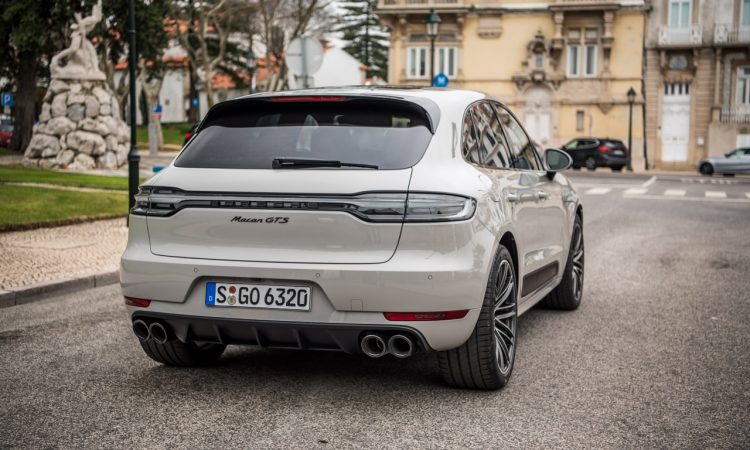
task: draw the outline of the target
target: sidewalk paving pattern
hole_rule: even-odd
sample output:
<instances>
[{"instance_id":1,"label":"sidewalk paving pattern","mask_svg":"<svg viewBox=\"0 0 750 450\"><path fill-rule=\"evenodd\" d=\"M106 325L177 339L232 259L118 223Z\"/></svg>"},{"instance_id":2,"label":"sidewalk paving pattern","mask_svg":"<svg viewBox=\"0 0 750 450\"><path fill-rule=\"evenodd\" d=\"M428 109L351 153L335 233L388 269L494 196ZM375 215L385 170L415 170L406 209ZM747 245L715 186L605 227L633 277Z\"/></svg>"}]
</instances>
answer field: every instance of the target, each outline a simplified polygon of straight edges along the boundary
<instances>
[{"instance_id":1,"label":"sidewalk paving pattern","mask_svg":"<svg viewBox=\"0 0 750 450\"><path fill-rule=\"evenodd\" d=\"M125 218L103 220L74 225L17 232L0 233L0 291L20 288L41 283L95 275L118 270L120 257L126 246L128 232Z\"/></svg>"}]
</instances>

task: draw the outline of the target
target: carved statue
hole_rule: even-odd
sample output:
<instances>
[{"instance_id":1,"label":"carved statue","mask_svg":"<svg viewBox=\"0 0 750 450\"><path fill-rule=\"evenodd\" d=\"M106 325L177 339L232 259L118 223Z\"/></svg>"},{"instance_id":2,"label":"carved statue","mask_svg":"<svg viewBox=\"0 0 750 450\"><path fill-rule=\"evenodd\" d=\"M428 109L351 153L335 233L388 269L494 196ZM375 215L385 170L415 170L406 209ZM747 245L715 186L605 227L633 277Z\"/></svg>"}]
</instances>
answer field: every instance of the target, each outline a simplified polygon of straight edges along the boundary
<instances>
[{"instance_id":1,"label":"carved statue","mask_svg":"<svg viewBox=\"0 0 750 450\"><path fill-rule=\"evenodd\" d=\"M87 35L102 18L102 11L101 0L93 6L92 13L89 17L84 17L79 13L74 14L76 23L71 26L71 45L53 57L50 64L51 78L56 79L99 80L107 79L105 75L98 67L98 56L94 47Z\"/></svg>"}]
</instances>

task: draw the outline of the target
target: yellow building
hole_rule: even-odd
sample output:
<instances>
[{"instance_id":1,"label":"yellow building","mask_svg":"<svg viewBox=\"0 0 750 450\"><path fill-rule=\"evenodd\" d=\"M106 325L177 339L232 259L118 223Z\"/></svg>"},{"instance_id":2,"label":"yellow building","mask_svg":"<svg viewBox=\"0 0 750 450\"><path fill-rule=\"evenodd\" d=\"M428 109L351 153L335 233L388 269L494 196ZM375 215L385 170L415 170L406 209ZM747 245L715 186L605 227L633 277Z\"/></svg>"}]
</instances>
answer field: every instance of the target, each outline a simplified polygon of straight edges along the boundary
<instances>
[{"instance_id":1,"label":"yellow building","mask_svg":"<svg viewBox=\"0 0 750 450\"><path fill-rule=\"evenodd\" d=\"M389 83L403 85L429 85L430 41L426 33L424 21L430 9L435 9L441 20L435 46L435 73L443 73L449 77L449 87L475 89L490 93L509 105L524 123L530 135L544 146L560 146L572 138L588 136L618 138L627 143L629 118L628 90L633 87L637 93L633 114L633 165L643 168L643 101L642 92L644 34L646 6L642 0L480 0L470 3L466 0L379 0L378 13L382 22L390 28Z\"/></svg>"}]
</instances>

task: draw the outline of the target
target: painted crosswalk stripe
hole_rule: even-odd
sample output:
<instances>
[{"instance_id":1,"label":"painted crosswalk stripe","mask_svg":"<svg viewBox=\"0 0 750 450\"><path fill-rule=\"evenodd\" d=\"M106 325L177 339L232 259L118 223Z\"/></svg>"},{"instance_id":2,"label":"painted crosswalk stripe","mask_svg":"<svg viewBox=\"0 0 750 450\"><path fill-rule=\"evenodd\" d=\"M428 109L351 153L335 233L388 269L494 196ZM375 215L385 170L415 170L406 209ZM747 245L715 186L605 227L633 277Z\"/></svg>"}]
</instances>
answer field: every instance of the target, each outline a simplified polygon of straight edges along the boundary
<instances>
[{"instance_id":1,"label":"painted crosswalk stripe","mask_svg":"<svg viewBox=\"0 0 750 450\"><path fill-rule=\"evenodd\" d=\"M685 190L679 189L667 189L664 193L665 196L684 196L686 192Z\"/></svg>"},{"instance_id":2,"label":"painted crosswalk stripe","mask_svg":"<svg viewBox=\"0 0 750 450\"><path fill-rule=\"evenodd\" d=\"M586 191L586 194L595 195L602 195L606 194L611 191L611 188L604 188L598 187L600 188L593 188Z\"/></svg>"},{"instance_id":3,"label":"painted crosswalk stripe","mask_svg":"<svg viewBox=\"0 0 750 450\"><path fill-rule=\"evenodd\" d=\"M722 191L705 191L705 197L710 198L726 198L726 193Z\"/></svg>"},{"instance_id":4,"label":"painted crosswalk stripe","mask_svg":"<svg viewBox=\"0 0 750 450\"><path fill-rule=\"evenodd\" d=\"M624 195L644 195L649 190L646 188L631 188L624 191Z\"/></svg>"}]
</instances>

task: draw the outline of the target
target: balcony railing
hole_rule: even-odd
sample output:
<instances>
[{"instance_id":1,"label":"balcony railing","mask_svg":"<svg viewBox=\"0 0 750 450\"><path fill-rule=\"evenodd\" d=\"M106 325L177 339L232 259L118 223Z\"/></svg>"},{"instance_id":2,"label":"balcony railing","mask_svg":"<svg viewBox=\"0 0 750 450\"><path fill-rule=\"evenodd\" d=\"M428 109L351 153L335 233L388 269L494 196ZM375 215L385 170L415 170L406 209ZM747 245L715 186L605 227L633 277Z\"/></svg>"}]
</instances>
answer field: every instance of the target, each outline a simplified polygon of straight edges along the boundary
<instances>
[{"instance_id":1,"label":"balcony railing","mask_svg":"<svg viewBox=\"0 0 750 450\"><path fill-rule=\"evenodd\" d=\"M750 44L750 26L738 26L731 24L716 24L714 30L714 44Z\"/></svg>"},{"instance_id":2,"label":"balcony railing","mask_svg":"<svg viewBox=\"0 0 750 450\"><path fill-rule=\"evenodd\" d=\"M734 107L732 108L722 108L720 120L723 123L750 124L750 107Z\"/></svg>"},{"instance_id":3,"label":"balcony railing","mask_svg":"<svg viewBox=\"0 0 750 450\"><path fill-rule=\"evenodd\" d=\"M378 5L379 8L415 8L430 7L428 8L454 7L463 5L463 0L379 0Z\"/></svg>"},{"instance_id":4,"label":"balcony railing","mask_svg":"<svg viewBox=\"0 0 750 450\"><path fill-rule=\"evenodd\" d=\"M658 45L670 45L693 46L701 45L703 42L703 30L701 25L691 25L693 26L682 28L674 28L667 26L660 26L658 30Z\"/></svg>"}]
</instances>

